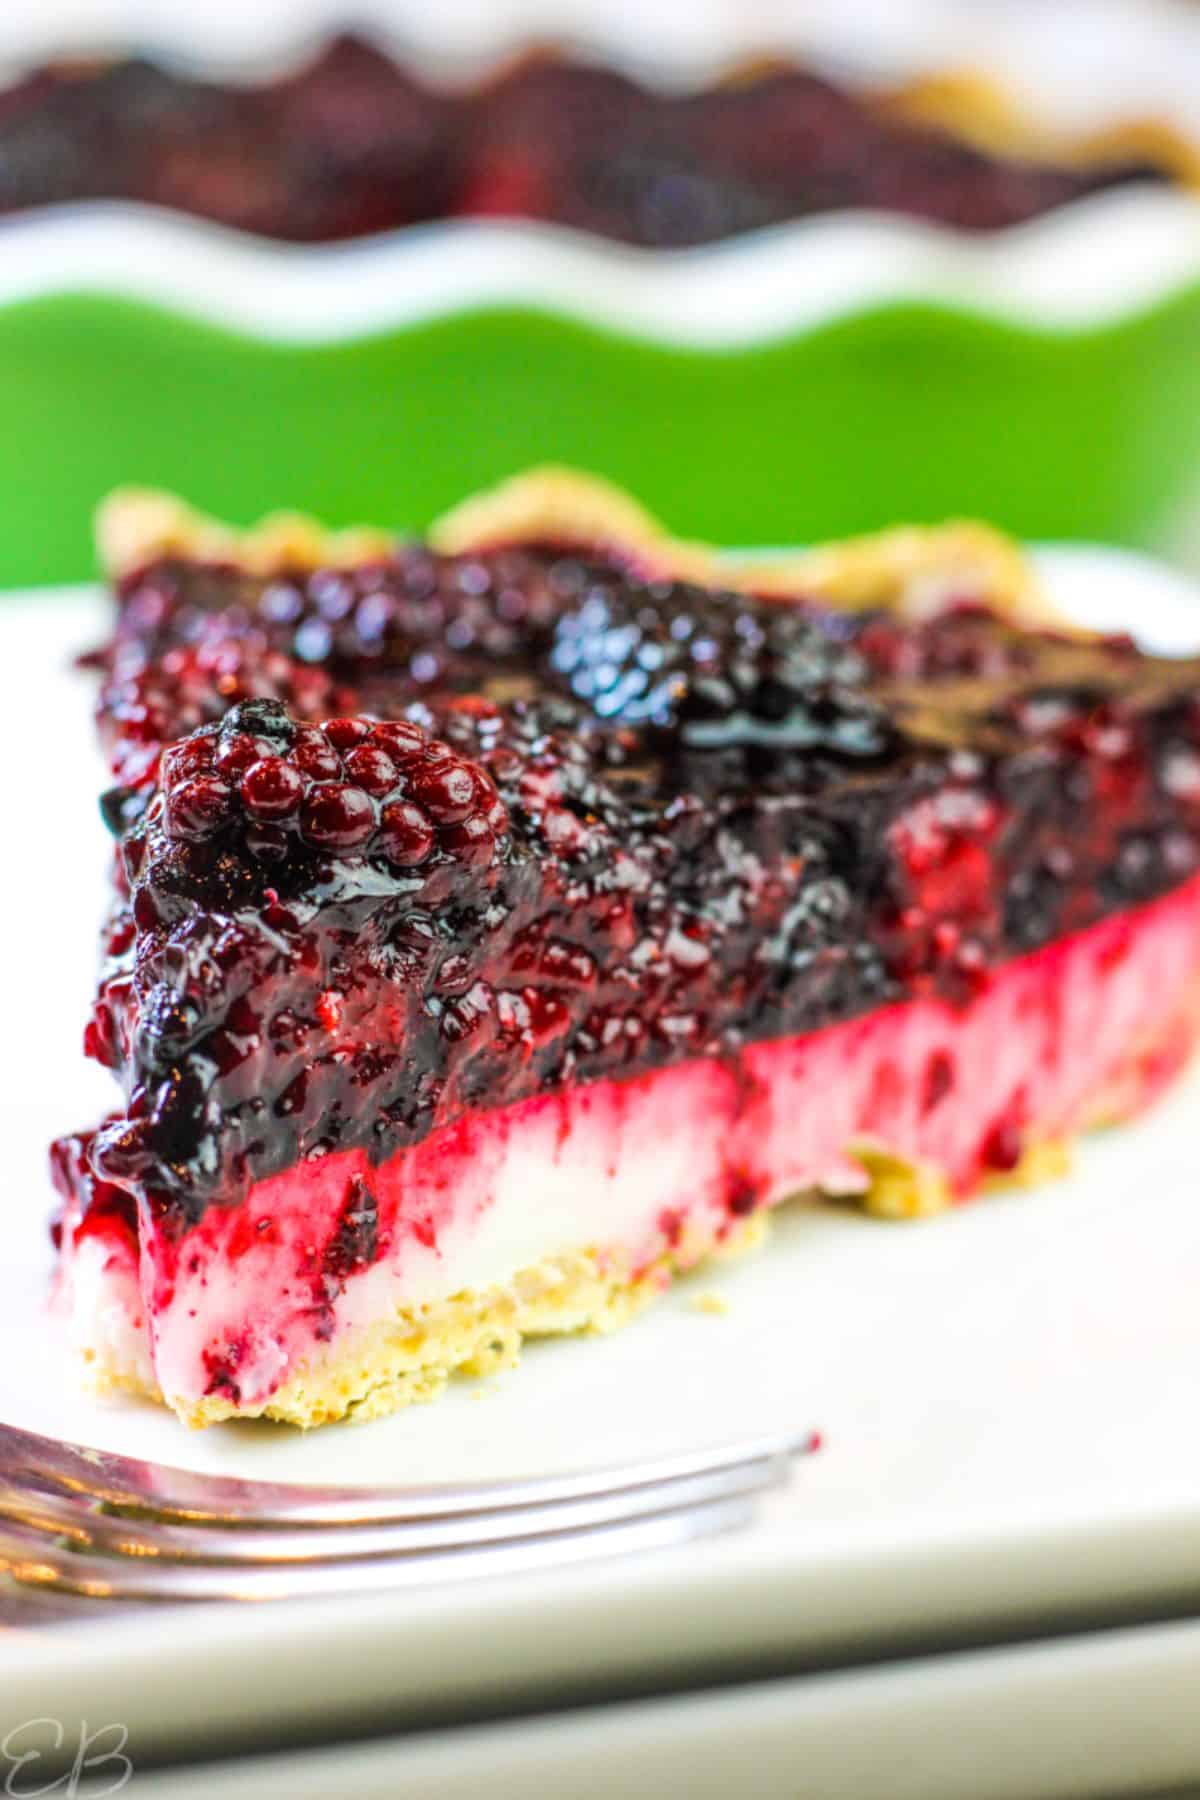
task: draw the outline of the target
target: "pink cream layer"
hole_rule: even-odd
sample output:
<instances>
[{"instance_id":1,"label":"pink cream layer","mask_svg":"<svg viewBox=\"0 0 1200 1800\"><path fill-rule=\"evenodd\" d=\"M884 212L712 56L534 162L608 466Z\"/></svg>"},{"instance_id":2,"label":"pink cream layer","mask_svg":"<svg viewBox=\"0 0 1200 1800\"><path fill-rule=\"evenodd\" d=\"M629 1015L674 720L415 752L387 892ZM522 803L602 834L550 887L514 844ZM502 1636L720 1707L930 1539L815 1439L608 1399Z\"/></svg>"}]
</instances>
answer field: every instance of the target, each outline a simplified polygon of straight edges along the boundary
<instances>
[{"instance_id":1,"label":"pink cream layer","mask_svg":"<svg viewBox=\"0 0 1200 1800\"><path fill-rule=\"evenodd\" d=\"M188 1402L218 1392L248 1410L260 1410L303 1357L392 1311L487 1287L554 1254L592 1248L646 1266L678 1242L685 1225L717 1238L745 1213L810 1188L852 1193L866 1185L854 1148L867 1146L942 1172L955 1196L967 1196L986 1175L1013 1169L1027 1146L1072 1135L1098 1119L1127 1115L1152 1099L1186 1060L1200 1029L1200 883L1199 877L1161 901L1124 913L998 969L963 1008L921 998L804 1036L758 1044L725 1061L697 1061L626 1080L572 1087L504 1109L465 1116L373 1168L361 1150L312 1158L255 1185L237 1208L213 1207L180 1239L143 1226L138 1278L118 1219L81 1232L70 1208L64 1235L63 1289L84 1340L122 1313L167 1398Z\"/></svg>"}]
</instances>

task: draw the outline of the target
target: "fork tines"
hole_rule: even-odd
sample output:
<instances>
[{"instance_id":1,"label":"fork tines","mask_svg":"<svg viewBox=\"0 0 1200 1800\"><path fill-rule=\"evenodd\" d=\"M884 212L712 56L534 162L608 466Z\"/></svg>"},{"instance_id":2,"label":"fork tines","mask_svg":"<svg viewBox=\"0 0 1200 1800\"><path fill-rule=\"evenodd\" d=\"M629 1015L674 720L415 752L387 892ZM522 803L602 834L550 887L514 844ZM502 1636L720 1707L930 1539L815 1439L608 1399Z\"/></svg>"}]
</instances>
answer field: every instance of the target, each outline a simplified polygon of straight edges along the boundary
<instances>
[{"instance_id":1,"label":"fork tines","mask_svg":"<svg viewBox=\"0 0 1200 1800\"><path fill-rule=\"evenodd\" d=\"M0 1570L15 1580L110 1599L261 1599L322 1592L375 1591L485 1574L515 1573L555 1563L683 1543L748 1522L758 1497L785 1480L793 1458L816 1447L812 1434L783 1433L594 1472L517 1481L388 1489L308 1487L214 1477L100 1452L0 1424Z\"/></svg>"}]
</instances>

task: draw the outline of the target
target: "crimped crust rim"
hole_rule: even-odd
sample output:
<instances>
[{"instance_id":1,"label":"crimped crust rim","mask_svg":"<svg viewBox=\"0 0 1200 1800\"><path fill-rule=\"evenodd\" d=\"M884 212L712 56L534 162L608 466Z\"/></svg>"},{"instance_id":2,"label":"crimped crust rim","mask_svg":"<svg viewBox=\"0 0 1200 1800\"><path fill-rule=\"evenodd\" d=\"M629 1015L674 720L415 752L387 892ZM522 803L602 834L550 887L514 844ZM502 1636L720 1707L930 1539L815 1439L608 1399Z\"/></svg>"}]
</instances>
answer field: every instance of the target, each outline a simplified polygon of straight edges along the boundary
<instances>
[{"instance_id":1,"label":"crimped crust rim","mask_svg":"<svg viewBox=\"0 0 1200 1800\"><path fill-rule=\"evenodd\" d=\"M115 489L100 503L95 516L95 541L104 574L117 580L166 555L207 562L231 561L253 573L267 573L282 567L350 566L391 554L395 543L394 535L365 526L330 531L303 512L281 511L269 514L253 526L238 529L200 511L168 491L130 486Z\"/></svg>"},{"instance_id":2,"label":"crimped crust rim","mask_svg":"<svg viewBox=\"0 0 1200 1800\"><path fill-rule=\"evenodd\" d=\"M628 493L599 477L557 466L544 465L464 500L436 521L427 535L432 549L452 555L535 540L616 549L653 575L768 595L801 595L846 609L879 608L918 617L955 594L968 594L1010 617L1037 625L1055 619L1025 552L1005 534L980 522L954 521L938 526L908 525L776 555L738 553L675 538ZM306 515L279 512L242 531L215 520L168 493L127 487L111 494L98 510L96 532L101 564L117 580L163 556L234 563L256 574L289 567L351 566L391 555L398 541L390 534L363 526L331 532Z\"/></svg>"},{"instance_id":3,"label":"crimped crust rim","mask_svg":"<svg viewBox=\"0 0 1200 1800\"><path fill-rule=\"evenodd\" d=\"M653 573L743 591L782 596L800 594L851 610L878 606L917 616L954 591L968 591L1010 616L1041 622L1051 616L1027 556L1015 542L991 526L969 520L935 526L905 525L794 551L771 554L728 552L703 543L674 539L636 500L608 482L563 467L544 467L516 477L457 506L435 523L429 538L435 548L452 554L534 539L615 547L643 558Z\"/></svg>"},{"instance_id":4,"label":"crimped crust rim","mask_svg":"<svg viewBox=\"0 0 1200 1800\"><path fill-rule=\"evenodd\" d=\"M1000 79L966 66L923 75L873 96L881 112L907 122L937 128L980 150L999 157L1042 161L1078 170L1125 162L1146 163L1164 171L1188 189L1200 192L1200 136L1193 137L1167 119L1150 112L1133 113L1103 125L1077 130L1054 127Z\"/></svg>"},{"instance_id":5,"label":"crimped crust rim","mask_svg":"<svg viewBox=\"0 0 1200 1800\"><path fill-rule=\"evenodd\" d=\"M886 85L850 81L844 85L857 100L884 117L941 130L959 141L1001 159L1041 161L1076 170L1132 161L1156 166L1188 188L1200 191L1200 135L1192 135L1169 119L1145 108L1127 113L1104 124L1073 128L1056 125L1007 81L971 64L935 68ZM744 57L731 67L717 86L735 87L771 71L793 69L797 64L786 56Z\"/></svg>"}]
</instances>

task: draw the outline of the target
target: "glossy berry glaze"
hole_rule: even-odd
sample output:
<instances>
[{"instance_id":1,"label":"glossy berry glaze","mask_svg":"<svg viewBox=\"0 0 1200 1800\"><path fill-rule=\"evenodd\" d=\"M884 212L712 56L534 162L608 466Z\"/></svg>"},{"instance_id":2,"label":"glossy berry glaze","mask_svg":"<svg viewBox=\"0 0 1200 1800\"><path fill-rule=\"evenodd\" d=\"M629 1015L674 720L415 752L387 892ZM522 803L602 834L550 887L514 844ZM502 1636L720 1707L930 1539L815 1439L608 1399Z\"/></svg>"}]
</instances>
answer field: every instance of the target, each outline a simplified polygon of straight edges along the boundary
<instances>
[{"instance_id":1,"label":"glossy berry glaze","mask_svg":"<svg viewBox=\"0 0 1200 1800\"><path fill-rule=\"evenodd\" d=\"M298 1346L370 1315L368 1274L385 1268L410 1299L452 1277L454 1287L586 1242L621 1242L647 1263L671 1248L689 1212L729 1223L799 1187L863 1185L849 1152L865 1141L938 1169L960 1195L1040 1141L1149 1099L1192 1047L1200 994L1200 662L1142 658L1126 640L1083 641L1009 624L965 594L919 622L697 588L609 556L533 545L445 559L417 546L369 567L258 575L164 560L123 583L116 635L102 662L101 729L118 782L103 804L120 844L106 961L86 1047L118 1076L125 1105L95 1133L61 1143L54 1159L71 1247L95 1235L136 1296L134 1225L164 1387L261 1405Z\"/></svg>"},{"instance_id":2,"label":"glossy berry glaze","mask_svg":"<svg viewBox=\"0 0 1200 1800\"><path fill-rule=\"evenodd\" d=\"M464 215L506 215L554 221L654 248L712 241L793 218L843 207L874 207L982 230L1020 222L1086 193L1137 179L1165 179L1162 171L1128 163L1073 170L986 156L947 135L891 119L877 106L797 69L777 66L701 92L674 95L653 91L612 70L552 59L530 59L473 90L428 87L366 44L348 37L333 43L310 67L256 88L201 81L140 61L49 66L0 94L0 211L95 198L131 199L168 206L243 229L299 242L347 238L425 220Z\"/></svg>"}]
</instances>

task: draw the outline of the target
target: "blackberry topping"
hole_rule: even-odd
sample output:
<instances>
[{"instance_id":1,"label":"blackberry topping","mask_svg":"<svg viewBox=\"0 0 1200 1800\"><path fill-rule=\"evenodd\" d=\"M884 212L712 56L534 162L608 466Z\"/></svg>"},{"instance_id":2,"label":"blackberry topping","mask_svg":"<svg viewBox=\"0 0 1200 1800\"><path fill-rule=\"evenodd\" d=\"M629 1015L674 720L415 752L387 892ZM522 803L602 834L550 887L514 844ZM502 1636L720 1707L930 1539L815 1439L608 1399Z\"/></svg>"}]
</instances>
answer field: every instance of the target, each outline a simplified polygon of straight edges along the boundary
<instances>
[{"instance_id":1,"label":"blackberry topping","mask_svg":"<svg viewBox=\"0 0 1200 1800\"><path fill-rule=\"evenodd\" d=\"M649 581L613 561L539 545L454 558L408 549L370 568L252 576L213 565L155 564L125 584L116 643L105 656L101 716L116 782L103 807L119 842L117 893L86 1049L119 1077L127 1104L87 1149L99 1193L135 1186L162 1218L185 1224L297 1160L355 1148L372 1164L475 1106L500 1107L573 1082L623 1077L694 1057L728 1057L752 1040L800 1034L919 993L962 1004L1003 960L1170 888L1200 867L1200 668L1011 626L965 597L918 621ZM356 1196L319 1280L334 1283L370 1249L369 1206Z\"/></svg>"},{"instance_id":2,"label":"blackberry topping","mask_svg":"<svg viewBox=\"0 0 1200 1800\"><path fill-rule=\"evenodd\" d=\"M125 619L115 644L106 657L107 669L98 709L101 734L111 755L115 772L126 785L137 787L153 779L162 746L207 723L219 722L232 707L262 699L285 703L294 715L304 718L326 718L336 711L343 691L327 671L306 668L272 649L263 633L230 630L238 622L216 612L185 633L172 631L159 652L148 649L133 620ZM247 715L246 736L255 736L254 713Z\"/></svg>"},{"instance_id":3,"label":"blackberry topping","mask_svg":"<svg viewBox=\"0 0 1200 1800\"><path fill-rule=\"evenodd\" d=\"M232 707L218 728L205 727L164 752L160 782L162 830L168 840L192 843L217 839L238 823L280 826L298 851L372 854L407 870L422 864L436 849L477 869L491 863L508 819L489 775L416 726L342 717L320 726L297 726L279 702L256 700Z\"/></svg>"},{"instance_id":4,"label":"blackberry topping","mask_svg":"<svg viewBox=\"0 0 1200 1800\"><path fill-rule=\"evenodd\" d=\"M117 644L166 663L172 650L219 663L219 675L238 677L246 661L292 681L365 682L377 673L398 674L419 691L473 690L507 663L526 661L532 647L545 641L578 573L572 560L525 549L498 550L484 557L439 558L420 545L399 548L391 561L346 569L284 570L265 578L165 559L126 582ZM288 694L259 686L228 693L225 703L253 695L290 699ZM324 717L337 707L326 703Z\"/></svg>"},{"instance_id":5,"label":"blackberry topping","mask_svg":"<svg viewBox=\"0 0 1200 1800\"><path fill-rule=\"evenodd\" d=\"M818 754L851 762L881 759L896 751L899 733L883 711L864 690L865 661L809 609L677 582L645 584L601 578L590 581L579 603L559 618L550 655L551 666L605 723L648 728L657 744L682 751L759 751L750 764L760 774L787 752ZM731 769L724 763L706 773L727 781ZM706 771L693 763L692 774L702 779Z\"/></svg>"}]
</instances>

